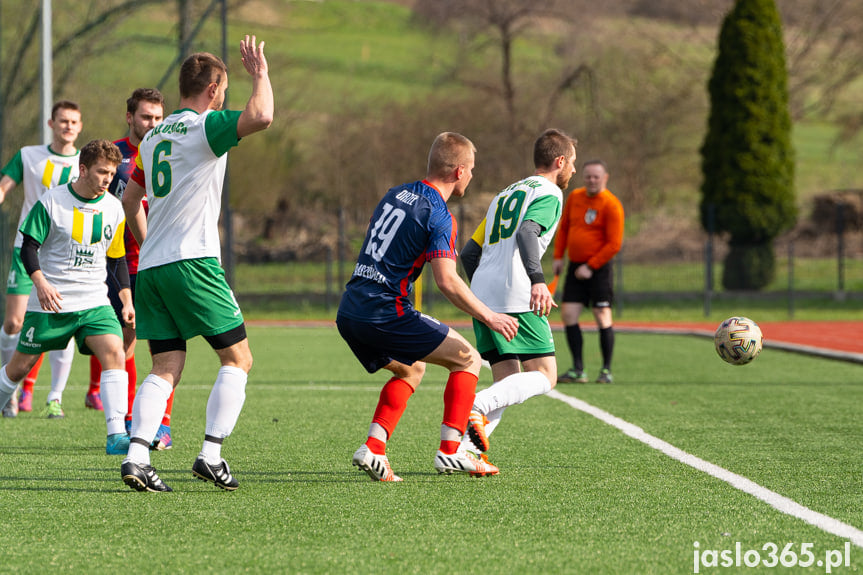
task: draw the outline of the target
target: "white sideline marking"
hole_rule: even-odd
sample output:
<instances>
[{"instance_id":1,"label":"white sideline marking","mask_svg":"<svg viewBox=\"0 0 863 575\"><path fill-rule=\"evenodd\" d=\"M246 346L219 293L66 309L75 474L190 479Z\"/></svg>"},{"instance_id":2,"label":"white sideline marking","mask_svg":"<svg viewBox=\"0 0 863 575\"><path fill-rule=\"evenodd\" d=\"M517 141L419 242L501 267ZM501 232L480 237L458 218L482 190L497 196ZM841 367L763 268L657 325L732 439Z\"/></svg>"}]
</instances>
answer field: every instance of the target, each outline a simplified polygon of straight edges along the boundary
<instances>
[{"instance_id":1,"label":"white sideline marking","mask_svg":"<svg viewBox=\"0 0 863 575\"><path fill-rule=\"evenodd\" d=\"M858 547L863 547L863 531L833 518L810 509L788 498L766 488L744 477L686 452L656 437L649 434L639 427L579 399L552 390L546 395L561 401L602 421L618 429L627 435L644 443L676 460L723 481L738 489L759 499L781 512L802 520L822 530L850 541Z\"/></svg>"}]
</instances>

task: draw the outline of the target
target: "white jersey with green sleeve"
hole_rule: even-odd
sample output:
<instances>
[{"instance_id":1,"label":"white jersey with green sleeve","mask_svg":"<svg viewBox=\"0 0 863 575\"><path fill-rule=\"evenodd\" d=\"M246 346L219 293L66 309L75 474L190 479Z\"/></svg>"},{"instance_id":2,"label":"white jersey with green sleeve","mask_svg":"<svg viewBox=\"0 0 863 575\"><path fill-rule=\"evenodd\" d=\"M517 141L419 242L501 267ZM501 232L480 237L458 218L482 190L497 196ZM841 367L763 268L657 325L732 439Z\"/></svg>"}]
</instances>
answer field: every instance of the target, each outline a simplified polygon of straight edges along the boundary
<instances>
[{"instance_id":1,"label":"white jersey with green sleeve","mask_svg":"<svg viewBox=\"0 0 863 575\"><path fill-rule=\"evenodd\" d=\"M531 176L509 186L493 199L486 214L481 240L477 239L477 233L473 239L483 247L480 262L471 280L471 288L475 295L493 311L501 313L522 313L530 311L531 282L523 265L517 244L516 233L524 220L529 219L541 225L544 231L539 238L541 254L545 252L552 240L561 215L563 199L560 187L543 176Z\"/></svg>"},{"instance_id":2,"label":"white jersey with green sleeve","mask_svg":"<svg viewBox=\"0 0 863 575\"><path fill-rule=\"evenodd\" d=\"M67 156L54 153L48 145L35 145L21 148L18 152L0 172L8 176L18 185L22 185L24 194L22 208L18 223L19 229L29 212L47 190L51 188L75 181L79 174L79 152ZM14 247L21 247L23 238L19 231L16 235Z\"/></svg>"},{"instance_id":3,"label":"white jersey with green sleeve","mask_svg":"<svg viewBox=\"0 0 863 575\"><path fill-rule=\"evenodd\" d=\"M189 108L173 112L164 122L147 133L139 147L136 170L132 177L145 187L149 208L147 219L147 234L140 251L138 271L187 259L214 257L220 260L221 250L218 228L223 183L226 167L228 150L238 143L237 124L241 111L209 111L200 114Z\"/></svg>"},{"instance_id":4,"label":"white jersey with green sleeve","mask_svg":"<svg viewBox=\"0 0 863 575\"><path fill-rule=\"evenodd\" d=\"M104 194L94 199L84 199L76 194L69 184L48 190L30 211L19 230L40 242L39 265L45 277L62 295L62 312L82 311L110 304L106 279L106 257L118 258L125 255L124 238L125 216L121 202L111 194ZM27 308L27 312L44 312L39 304L37 290L32 289Z\"/></svg>"}]
</instances>

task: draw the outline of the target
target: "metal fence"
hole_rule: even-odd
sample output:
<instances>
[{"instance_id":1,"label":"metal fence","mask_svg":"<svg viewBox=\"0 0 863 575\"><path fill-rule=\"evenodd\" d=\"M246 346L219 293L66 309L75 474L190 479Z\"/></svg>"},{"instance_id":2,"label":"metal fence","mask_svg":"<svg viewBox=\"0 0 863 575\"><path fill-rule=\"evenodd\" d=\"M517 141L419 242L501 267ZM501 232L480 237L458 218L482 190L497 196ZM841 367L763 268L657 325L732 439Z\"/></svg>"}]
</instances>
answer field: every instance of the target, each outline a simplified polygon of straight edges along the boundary
<instances>
[{"instance_id":1,"label":"metal fence","mask_svg":"<svg viewBox=\"0 0 863 575\"><path fill-rule=\"evenodd\" d=\"M728 250L724 238L702 234L683 256L673 249L658 254L638 248L638 238L625 240L623 248L614 261L617 314L622 316L630 309L662 302L687 302L688 307L701 307L708 316L713 305L726 299L741 298L768 300L771 304L787 306L788 316L793 318L797 304L814 298L826 303L822 305L863 299L863 233L836 223L812 236L812 230L800 228L777 239L774 245L776 261L776 277L765 289L746 293L723 290L721 283L723 260ZM349 279L362 238L359 231L349 234L341 224L335 247L322 249L315 260L264 264L269 270L262 274L254 271L257 266L241 263L235 292L242 305L269 306L275 309L322 308L331 313L336 308L345 282ZM428 268L422 278L423 309L432 313L438 305L451 306L438 291ZM469 234L470 222L459 221L460 236L463 241ZM550 279L551 254L549 250L543 263ZM274 281L275 285L265 286L266 281Z\"/></svg>"},{"instance_id":2,"label":"metal fence","mask_svg":"<svg viewBox=\"0 0 863 575\"><path fill-rule=\"evenodd\" d=\"M726 299L745 297L770 301L787 307L788 317L793 317L798 306L808 299L816 298L828 306L863 300L863 232L845 224L847 217L838 209L835 223L813 236L810 230L796 230L775 242L776 278L765 290L743 293L725 291L721 286L722 262L728 249L722 238L706 235L700 248L684 257L665 255L645 257L644 251L635 249L637 240L626 240L623 248L614 261L616 312L621 318L629 310L662 302L687 302L690 308L694 302L708 315L713 305ZM309 315L331 314L338 305L343 287L352 272L356 257L355 248L363 241L358 232L352 237L341 224L335 247L322 247L314 259L251 265L238 258L238 269L234 270L234 290L244 309L250 306L265 313L269 310L293 312L307 310ZM11 257L16 219L6 209L0 209L0 277L7 278ZM423 305L430 313L439 305L450 306L434 284L428 268L423 275ZM463 241L470 227L460 220L459 225ZM549 251L543 263L550 278L551 255ZM5 298L0 298L0 317L5 314Z\"/></svg>"}]
</instances>

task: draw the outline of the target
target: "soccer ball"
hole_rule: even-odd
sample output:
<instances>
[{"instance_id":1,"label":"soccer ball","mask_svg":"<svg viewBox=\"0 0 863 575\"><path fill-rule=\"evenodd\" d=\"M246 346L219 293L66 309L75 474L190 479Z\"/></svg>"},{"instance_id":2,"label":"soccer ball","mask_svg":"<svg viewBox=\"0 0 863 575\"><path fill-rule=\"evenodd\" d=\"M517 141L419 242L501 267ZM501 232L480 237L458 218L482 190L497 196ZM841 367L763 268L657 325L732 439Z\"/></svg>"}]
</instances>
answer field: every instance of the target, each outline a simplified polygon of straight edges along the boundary
<instances>
[{"instance_id":1,"label":"soccer ball","mask_svg":"<svg viewBox=\"0 0 863 575\"><path fill-rule=\"evenodd\" d=\"M735 316L725 320L720 324L715 333L714 340L715 349L720 357L729 364L736 365L745 365L754 360L762 350L762 333L758 325L747 317Z\"/></svg>"}]
</instances>

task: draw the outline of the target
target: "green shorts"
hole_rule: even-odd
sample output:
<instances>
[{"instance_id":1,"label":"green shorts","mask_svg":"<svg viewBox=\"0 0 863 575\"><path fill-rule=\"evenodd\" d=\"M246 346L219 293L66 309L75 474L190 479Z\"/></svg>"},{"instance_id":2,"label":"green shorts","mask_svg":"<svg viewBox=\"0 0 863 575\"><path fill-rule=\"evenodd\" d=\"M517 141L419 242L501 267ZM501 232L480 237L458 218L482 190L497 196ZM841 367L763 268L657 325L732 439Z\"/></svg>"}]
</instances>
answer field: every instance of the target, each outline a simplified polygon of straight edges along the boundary
<instances>
[{"instance_id":1,"label":"green shorts","mask_svg":"<svg viewBox=\"0 0 863 575\"><path fill-rule=\"evenodd\" d=\"M15 247L13 253L9 274L7 280L7 295L25 295L29 296L33 286L32 282L24 267L21 257L21 248Z\"/></svg>"},{"instance_id":2,"label":"green shorts","mask_svg":"<svg viewBox=\"0 0 863 575\"><path fill-rule=\"evenodd\" d=\"M150 340L191 339L197 335L206 336L218 335L239 327L244 323L241 311L232 292L225 279L224 271L215 258L201 258L180 261L138 271L136 282L136 330L138 338Z\"/></svg>"},{"instance_id":3,"label":"green shorts","mask_svg":"<svg viewBox=\"0 0 863 575\"><path fill-rule=\"evenodd\" d=\"M500 355L537 355L554 354L555 346L550 326L546 316L541 317L529 312L507 314L518 319L519 323L517 335L509 342L500 334L492 330L474 318L473 323L477 343L476 348L482 354L495 351Z\"/></svg>"},{"instance_id":4,"label":"green shorts","mask_svg":"<svg viewBox=\"0 0 863 575\"><path fill-rule=\"evenodd\" d=\"M80 354L92 355L92 351L86 346L84 339L89 336L113 334L122 340L122 329L110 304L87 310L64 313L38 312L28 311L25 315L17 349L21 353L34 355L53 350L65 349L70 339L74 336Z\"/></svg>"}]
</instances>

